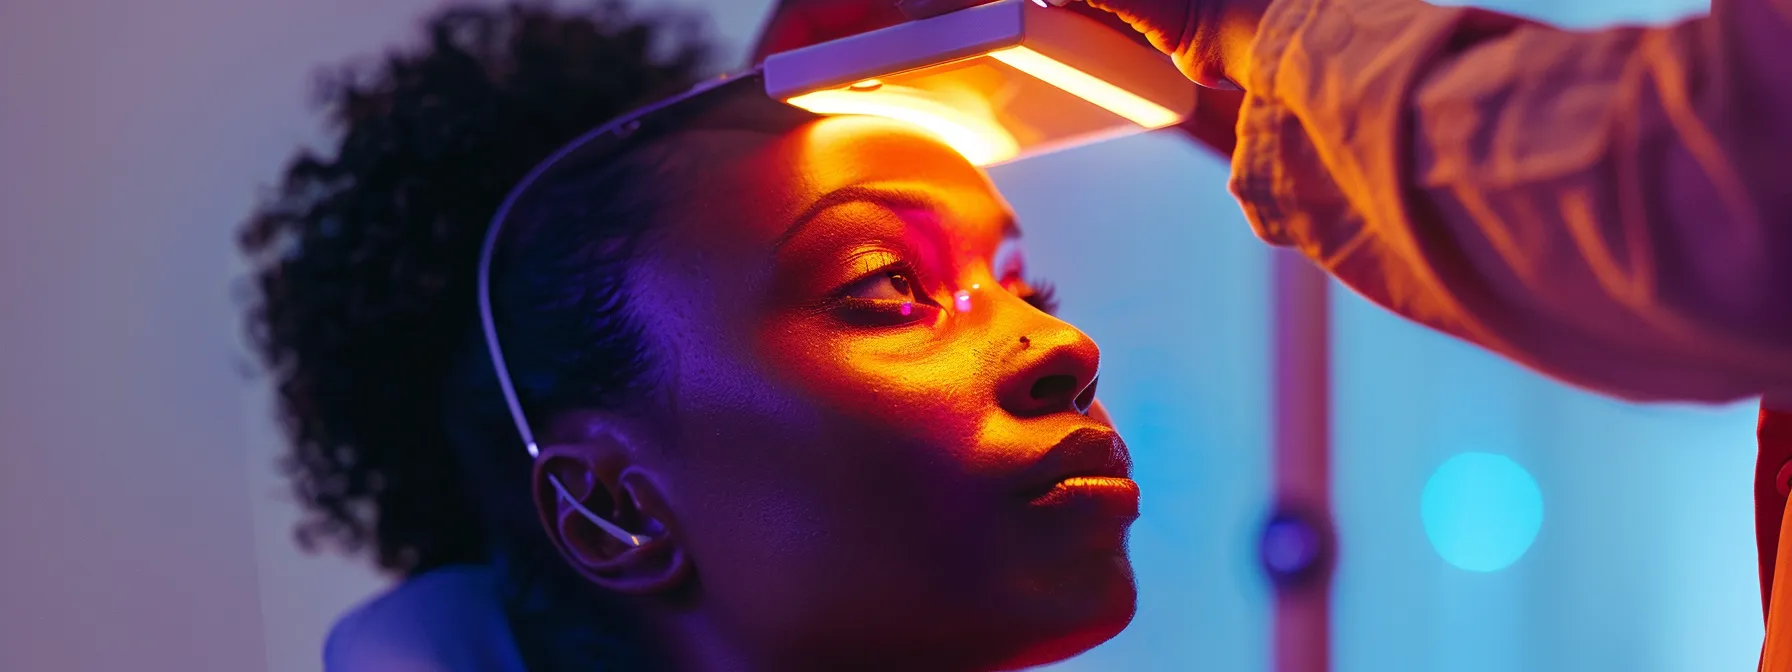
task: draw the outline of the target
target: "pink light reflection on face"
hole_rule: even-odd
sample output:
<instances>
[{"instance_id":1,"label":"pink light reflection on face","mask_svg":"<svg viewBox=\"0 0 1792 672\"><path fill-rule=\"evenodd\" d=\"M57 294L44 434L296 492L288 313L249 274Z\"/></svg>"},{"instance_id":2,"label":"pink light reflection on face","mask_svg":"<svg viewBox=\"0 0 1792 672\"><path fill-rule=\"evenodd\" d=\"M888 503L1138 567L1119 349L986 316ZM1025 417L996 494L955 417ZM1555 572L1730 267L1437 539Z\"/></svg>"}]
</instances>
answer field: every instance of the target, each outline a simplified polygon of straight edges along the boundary
<instances>
[{"instance_id":1,"label":"pink light reflection on face","mask_svg":"<svg viewBox=\"0 0 1792 672\"><path fill-rule=\"evenodd\" d=\"M912 302L903 302L900 306L900 314L905 317L911 315L913 311L913 306Z\"/></svg>"},{"instance_id":2,"label":"pink light reflection on face","mask_svg":"<svg viewBox=\"0 0 1792 672\"><path fill-rule=\"evenodd\" d=\"M972 309L971 298L971 293L967 290L961 290L954 295L954 306L956 310L961 313L967 313Z\"/></svg>"}]
</instances>

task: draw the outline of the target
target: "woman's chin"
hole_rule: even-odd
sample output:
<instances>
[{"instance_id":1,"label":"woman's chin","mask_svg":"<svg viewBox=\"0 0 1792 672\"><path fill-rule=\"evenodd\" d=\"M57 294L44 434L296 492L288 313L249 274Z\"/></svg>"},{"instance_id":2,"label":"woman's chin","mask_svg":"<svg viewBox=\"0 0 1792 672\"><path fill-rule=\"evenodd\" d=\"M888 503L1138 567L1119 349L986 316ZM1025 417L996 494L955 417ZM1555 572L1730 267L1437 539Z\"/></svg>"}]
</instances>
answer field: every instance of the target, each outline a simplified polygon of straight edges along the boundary
<instances>
[{"instance_id":1,"label":"woman's chin","mask_svg":"<svg viewBox=\"0 0 1792 672\"><path fill-rule=\"evenodd\" d=\"M1029 646L1003 665L1000 669L1020 669L1054 663L1083 653L1113 638L1128 626L1136 613L1137 593L1130 562L1123 552L1095 559L1058 585L1028 617L1038 634Z\"/></svg>"}]
</instances>

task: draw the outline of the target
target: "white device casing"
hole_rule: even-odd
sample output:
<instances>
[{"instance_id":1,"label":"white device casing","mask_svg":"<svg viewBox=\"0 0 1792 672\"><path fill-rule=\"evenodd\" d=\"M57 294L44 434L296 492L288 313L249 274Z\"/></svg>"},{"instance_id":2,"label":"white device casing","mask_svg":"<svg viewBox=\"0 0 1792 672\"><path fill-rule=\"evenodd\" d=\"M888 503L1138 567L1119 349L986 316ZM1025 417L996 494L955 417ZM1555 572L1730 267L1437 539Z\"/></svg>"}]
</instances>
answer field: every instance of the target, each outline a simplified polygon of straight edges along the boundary
<instances>
[{"instance_id":1,"label":"white device casing","mask_svg":"<svg viewBox=\"0 0 1792 672\"><path fill-rule=\"evenodd\" d=\"M1021 47L1171 113L1174 119L1187 118L1197 101L1198 87L1179 71L1166 55L1092 18L1026 0L1003 0L768 56L764 64L765 90L774 99L792 101L810 93L852 91L854 85L871 81L909 93L925 94L963 113L975 115L1008 131L1019 150L997 163L1149 129L1001 61L997 53Z\"/></svg>"}]
</instances>

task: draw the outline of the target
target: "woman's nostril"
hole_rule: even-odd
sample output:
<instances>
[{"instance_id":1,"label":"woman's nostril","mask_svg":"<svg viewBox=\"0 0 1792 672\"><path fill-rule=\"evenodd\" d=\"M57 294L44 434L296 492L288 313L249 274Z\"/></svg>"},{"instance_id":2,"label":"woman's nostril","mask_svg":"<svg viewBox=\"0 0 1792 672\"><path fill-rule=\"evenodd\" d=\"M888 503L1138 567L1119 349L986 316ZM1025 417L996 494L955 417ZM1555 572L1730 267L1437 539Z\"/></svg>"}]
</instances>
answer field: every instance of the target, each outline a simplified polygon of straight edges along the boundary
<instances>
[{"instance_id":1,"label":"woman's nostril","mask_svg":"<svg viewBox=\"0 0 1792 672\"><path fill-rule=\"evenodd\" d=\"M1068 375L1049 375L1041 378L1034 383L1031 389L1031 395L1033 399L1042 401L1056 399L1060 402L1074 393L1077 383L1075 377Z\"/></svg>"},{"instance_id":2,"label":"woman's nostril","mask_svg":"<svg viewBox=\"0 0 1792 672\"><path fill-rule=\"evenodd\" d=\"M1073 401L1073 405L1078 413L1087 415L1092 407L1095 399L1097 384L1099 379L1094 379L1077 396Z\"/></svg>"}]
</instances>

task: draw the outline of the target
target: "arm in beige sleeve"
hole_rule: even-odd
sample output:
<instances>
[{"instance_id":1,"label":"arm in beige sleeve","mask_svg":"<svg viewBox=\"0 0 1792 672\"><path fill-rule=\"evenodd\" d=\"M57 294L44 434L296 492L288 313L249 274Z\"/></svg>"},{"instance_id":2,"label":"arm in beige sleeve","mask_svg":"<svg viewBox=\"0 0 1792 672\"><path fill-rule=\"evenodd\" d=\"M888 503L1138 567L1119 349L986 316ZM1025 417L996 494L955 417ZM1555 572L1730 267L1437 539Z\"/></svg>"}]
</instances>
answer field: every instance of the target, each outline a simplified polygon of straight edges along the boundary
<instances>
[{"instance_id":1,"label":"arm in beige sleeve","mask_svg":"<svg viewBox=\"0 0 1792 672\"><path fill-rule=\"evenodd\" d=\"M1488 348L1561 380L1633 400L1729 401L1792 386L1792 166L1784 165L1792 151L1792 0L1715 0L1710 15L1660 27L1569 32L1482 10L1430 6L1416 0L1274 0L1251 50L1232 187L1260 236L1273 243L1295 246L1356 291L1397 313Z\"/></svg>"}]
</instances>

